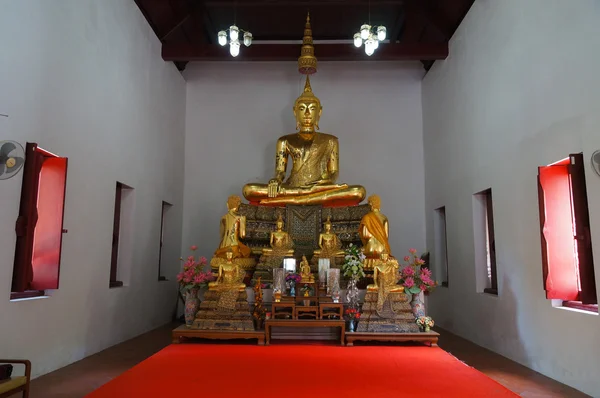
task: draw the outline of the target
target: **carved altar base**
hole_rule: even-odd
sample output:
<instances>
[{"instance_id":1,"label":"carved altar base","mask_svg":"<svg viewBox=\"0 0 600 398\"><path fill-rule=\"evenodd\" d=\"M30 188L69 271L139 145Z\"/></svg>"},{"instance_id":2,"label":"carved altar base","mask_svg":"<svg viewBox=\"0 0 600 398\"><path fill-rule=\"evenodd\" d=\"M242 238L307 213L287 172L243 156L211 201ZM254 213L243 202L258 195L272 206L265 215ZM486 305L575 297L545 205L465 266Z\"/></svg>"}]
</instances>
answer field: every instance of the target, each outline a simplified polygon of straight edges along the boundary
<instances>
[{"instance_id":1,"label":"carved altar base","mask_svg":"<svg viewBox=\"0 0 600 398\"><path fill-rule=\"evenodd\" d=\"M222 291L210 290L204 293L204 297L191 329L210 330L231 330L254 331L253 321L248 302L246 291Z\"/></svg>"},{"instance_id":2,"label":"carved altar base","mask_svg":"<svg viewBox=\"0 0 600 398\"><path fill-rule=\"evenodd\" d=\"M419 328L416 323L408 297L405 293L395 292L390 292L381 312L377 312L377 292L367 292L365 296L361 317L356 332L400 333L416 333L420 332Z\"/></svg>"}]
</instances>

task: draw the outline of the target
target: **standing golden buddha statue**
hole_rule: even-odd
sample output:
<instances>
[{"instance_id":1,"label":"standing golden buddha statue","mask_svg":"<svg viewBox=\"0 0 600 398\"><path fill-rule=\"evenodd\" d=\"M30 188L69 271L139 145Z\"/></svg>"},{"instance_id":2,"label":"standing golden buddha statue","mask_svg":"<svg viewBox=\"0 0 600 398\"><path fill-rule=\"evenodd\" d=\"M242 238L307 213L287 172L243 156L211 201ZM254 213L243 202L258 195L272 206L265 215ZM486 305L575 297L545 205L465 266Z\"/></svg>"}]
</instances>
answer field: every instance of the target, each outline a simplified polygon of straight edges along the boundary
<instances>
[{"instance_id":1,"label":"standing golden buddha statue","mask_svg":"<svg viewBox=\"0 0 600 398\"><path fill-rule=\"evenodd\" d=\"M304 205L321 204L330 206L337 205L355 205L361 202L366 194L364 187L358 185L336 184L339 171L339 145L338 138L332 135L317 132L322 109L320 101L312 92L309 77L307 76L303 93L296 99L293 110L298 132L279 138L276 145L276 158L275 177L266 184L255 183L244 185L243 196L251 202L263 205L276 205L295 204ZM316 63L309 19L307 18L299 66L301 73L308 74L316 72ZM289 157L293 161L289 177L285 180Z\"/></svg>"},{"instance_id":2,"label":"standing golden buddha statue","mask_svg":"<svg viewBox=\"0 0 600 398\"><path fill-rule=\"evenodd\" d=\"M389 235L389 223L387 217L380 212L381 202L379 195L372 195L367 199L372 210L363 217L359 226L359 233L363 246L363 252L366 257L364 264L365 269L372 269L374 261L378 260L383 252L387 253L391 258L391 251L388 239Z\"/></svg>"}]
</instances>

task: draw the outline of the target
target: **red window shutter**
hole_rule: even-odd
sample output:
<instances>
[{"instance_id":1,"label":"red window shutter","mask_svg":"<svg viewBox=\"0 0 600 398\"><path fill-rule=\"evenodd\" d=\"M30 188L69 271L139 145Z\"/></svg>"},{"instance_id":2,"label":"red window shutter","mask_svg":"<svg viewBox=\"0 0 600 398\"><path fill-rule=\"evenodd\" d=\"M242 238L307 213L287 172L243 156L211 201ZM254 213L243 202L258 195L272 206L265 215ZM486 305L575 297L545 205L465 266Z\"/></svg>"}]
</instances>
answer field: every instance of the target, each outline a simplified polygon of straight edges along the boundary
<instances>
[{"instance_id":1,"label":"red window shutter","mask_svg":"<svg viewBox=\"0 0 600 398\"><path fill-rule=\"evenodd\" d=\"M19 215L16 224L16 231L17 237L14 264L11 292L22 292L26 290L31 290L31 283L33 279L33 272L32 263L34 232L37 222L37 196L39 181L39 175L45 157L40 153L36 151L38 145L34 143L26 143L26 160L24 165L21 197Z\"/></svg>"},{"instance_id":2,"label":"red window shutter","mask_svg":"<svg viewBox=\"0 0 600 398\"><path fill-rule=\"evenodd\" d=\"M544 285L548 299L579 300L579 286L577 274L575 251L575 245L573 237L573 222L571 204L570 184L568 176L568 165L561 164L538 168L538 180L539 186L540 218L542 241L542 253L544 276Z\"/></svg>"},{"instance_id":3,"label":"red window shutter","mask_svg":"<svg viewBox=\"0 0 600 398\"><path fill-rule=\"evenodd\" d=\"M579 271L581 290L581 295L580 299L583 304L597 304L597 300L592 249L586 184L585 182L584 161L583 154L570 154L570 161L569 170L572 192L573 213L575 221L574 232L579 267Z\"/></svg>"},{"instance_id":4,"label":"red window shutter","mask_svg":"<svg viewBox=\"0 0 600 398\"><path fill-rule=\"evenodd\" d=\"M44 162L39 177L37 208L38 219L34 234L32 259L33 277L31 284L32 290L58 289L59 279L62 239L63 221L67 167L67 159L59 157L47 157Z\"/></svg>"}]
</instances>

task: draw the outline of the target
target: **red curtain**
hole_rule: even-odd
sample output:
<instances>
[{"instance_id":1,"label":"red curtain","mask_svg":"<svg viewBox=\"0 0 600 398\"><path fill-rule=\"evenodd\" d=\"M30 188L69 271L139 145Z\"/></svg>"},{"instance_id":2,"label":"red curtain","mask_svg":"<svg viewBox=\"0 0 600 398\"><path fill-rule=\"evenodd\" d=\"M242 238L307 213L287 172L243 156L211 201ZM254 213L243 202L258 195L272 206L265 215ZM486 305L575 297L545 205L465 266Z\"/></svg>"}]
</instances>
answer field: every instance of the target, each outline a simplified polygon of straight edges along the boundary
<instances>
[{"instance_id":1,"label":"red curtain","mask_svg":"<svg viewBox=\"0 0 600 398\"><path fill-rule=\"evenodd\" d=\"M579 300L579 286L576 251L574 236L573 212L571 201L571 193L568 166L564 164L559 164L539 168L539 184L542 230L545 288L548 299Z\"/></svg>"},{"instance_id":2,"label":"red curtain","mask_svg":"<svg viewBox=\"0 0 600 398\"><path fill-rule=\"evenodd\" d=\"M67 164L67 158L45 158L40 174L37 202L38 218L34 233L32 262L33 278L31 285L32 290L58 289L62 233L64 200Z\"/></svg>"}]
</instances>

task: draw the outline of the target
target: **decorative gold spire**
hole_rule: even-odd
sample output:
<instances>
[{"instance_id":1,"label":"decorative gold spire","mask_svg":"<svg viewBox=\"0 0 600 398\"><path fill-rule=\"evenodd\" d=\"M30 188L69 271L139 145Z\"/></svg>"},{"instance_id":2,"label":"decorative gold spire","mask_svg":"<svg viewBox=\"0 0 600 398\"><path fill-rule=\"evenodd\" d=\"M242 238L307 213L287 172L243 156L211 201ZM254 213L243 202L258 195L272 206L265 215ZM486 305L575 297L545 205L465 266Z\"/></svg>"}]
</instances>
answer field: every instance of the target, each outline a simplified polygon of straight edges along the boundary
<instances>
[{"instance_id":1,"label":"decorative gold spire","mask_svg":"<svg viewBox=\"0 0 600 398\"><path fill-rule=\"evenodd\" d=\"M301 54L298 60L299 73L307 75L313 74L317 72L317 59L314 54L314 49L312 36L312 32L310 22L310 17L309 12L307 15L304 32L303 43L301 50ZM310 91L310 85L308 85L309 89ZM306 87L305 90L306 93Z\"/></svg>"},{"instance_id":2,"label":"decorative gold spire","mask_svg":"<svg viewBox=\"0 0 600 398\"><path fill-rule=\"evenodd\" d=\"M300 101L313 101L317 103L319 107L320 108L321 108L321 104L319 99L314 94L312 91L310 83L309 75L307 75L305 84L304 89L301 95L296 99L294 107L296 107Z\"/></svg>"}]
</instances>

